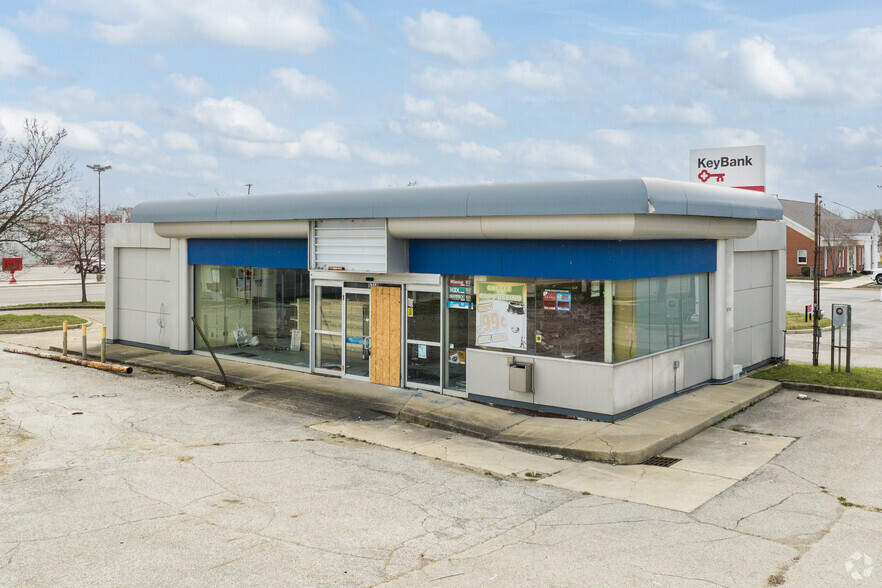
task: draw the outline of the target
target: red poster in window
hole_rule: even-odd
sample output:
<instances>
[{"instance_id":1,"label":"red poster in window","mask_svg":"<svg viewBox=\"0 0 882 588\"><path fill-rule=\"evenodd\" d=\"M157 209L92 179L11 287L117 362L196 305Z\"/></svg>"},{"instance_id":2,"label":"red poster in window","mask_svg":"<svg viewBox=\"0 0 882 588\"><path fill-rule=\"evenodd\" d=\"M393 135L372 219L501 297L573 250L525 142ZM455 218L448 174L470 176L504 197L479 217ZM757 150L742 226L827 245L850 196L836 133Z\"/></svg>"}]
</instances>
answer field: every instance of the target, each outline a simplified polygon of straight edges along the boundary
<instances>
[{"instance_id":1,"label":"red poster in window","mask_svg":"<svg viewBox=\"0 0 882 588\"><path fill-rule=\"evenodd\" d=\"M557 291L548 290L543 293L543 309L552 311L557 310Z\"/></svg>"}]
</instances>

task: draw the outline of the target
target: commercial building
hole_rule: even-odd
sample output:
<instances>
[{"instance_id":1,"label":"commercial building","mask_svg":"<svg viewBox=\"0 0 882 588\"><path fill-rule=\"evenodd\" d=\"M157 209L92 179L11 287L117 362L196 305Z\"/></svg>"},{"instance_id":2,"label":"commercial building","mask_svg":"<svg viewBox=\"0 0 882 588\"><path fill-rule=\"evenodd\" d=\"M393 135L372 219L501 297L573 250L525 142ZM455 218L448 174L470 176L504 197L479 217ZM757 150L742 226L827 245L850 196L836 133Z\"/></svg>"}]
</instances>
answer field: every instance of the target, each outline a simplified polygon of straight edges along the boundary
<instances>
[{"instance_id":1,"label":"commercial building","mask_svg":"<svg viewBox=\"0 0 882 588\"><path fill-rule=\"evenodd\" d=\"M778 199L763 193L653 179L634 179L473 186L408 188L145 202L133 208L131 224L108 225L107 324L112 341L183 353L205 353L209 344L221 357L391 385L418 388L488 402L605 420L615 420L698 385L737 378L742 367L760 364L783 354L785 231Z\"/></svg>"}]
</instances>

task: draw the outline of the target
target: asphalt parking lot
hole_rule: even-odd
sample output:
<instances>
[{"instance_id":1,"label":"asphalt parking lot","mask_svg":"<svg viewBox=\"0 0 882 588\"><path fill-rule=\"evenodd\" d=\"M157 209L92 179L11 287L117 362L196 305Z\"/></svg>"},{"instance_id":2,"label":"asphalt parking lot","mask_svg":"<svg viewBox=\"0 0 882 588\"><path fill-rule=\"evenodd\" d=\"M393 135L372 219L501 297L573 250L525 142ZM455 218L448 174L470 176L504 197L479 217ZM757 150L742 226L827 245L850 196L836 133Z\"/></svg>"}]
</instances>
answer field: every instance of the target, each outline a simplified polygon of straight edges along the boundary
<instances>
[{"instance_id":1,"label":"asphalt parking lot","mask_svg":"<svg viewBox=\"0 0 882 588\"><path fill-rule=\"evenodd\" d=\"M794 586L871 585L880 581L872 563L882 556L882 458L877 450L882 434L882 402L821 394L801 401L794 392L780 392L719 425L758 436L777 435L797 438L779 456L690 513L559 489L514 477L358 441L316 430L323 418L239 400L248 390L209 391L179 377L141 371L129 378L3 353L0 362L0 577L6 585L384 585L478 586L539 584L556 585L765 586L780 580Z\"/></svg>"}]
</instances>

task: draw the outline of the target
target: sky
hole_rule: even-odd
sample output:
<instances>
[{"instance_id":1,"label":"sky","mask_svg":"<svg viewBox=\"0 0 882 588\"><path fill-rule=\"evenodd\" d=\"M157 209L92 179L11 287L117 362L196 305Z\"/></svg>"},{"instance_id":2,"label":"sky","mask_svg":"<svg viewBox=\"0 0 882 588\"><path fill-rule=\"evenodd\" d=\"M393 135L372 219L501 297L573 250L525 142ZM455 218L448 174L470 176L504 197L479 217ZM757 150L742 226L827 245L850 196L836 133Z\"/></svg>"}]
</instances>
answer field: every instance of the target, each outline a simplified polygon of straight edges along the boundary
<instances>
[{"instance_id":1,"label":"sky","mask_svg":"<svg viewBox=\"0 0 882 588\"><path fill-rule=\"evenodd\" d=\"M102 176L102 206L130 206L146 200L245 195L280 193L375 187L643 177L689 180L689 149L765 144L768 191L789 199L810 200L816 191L830 201L856 209L882 208L882 3L876 1L802 2L695 0L564 1L480 0L425 3L350 0L4 0L0 14L0 126L8 138L20 137L24 118L36 118L52 130L64 127L68 134L62 146L75 160L79 174L73 190L97 196L97 177L86 164L112 165Z\"/></svg>"}]
</instances>

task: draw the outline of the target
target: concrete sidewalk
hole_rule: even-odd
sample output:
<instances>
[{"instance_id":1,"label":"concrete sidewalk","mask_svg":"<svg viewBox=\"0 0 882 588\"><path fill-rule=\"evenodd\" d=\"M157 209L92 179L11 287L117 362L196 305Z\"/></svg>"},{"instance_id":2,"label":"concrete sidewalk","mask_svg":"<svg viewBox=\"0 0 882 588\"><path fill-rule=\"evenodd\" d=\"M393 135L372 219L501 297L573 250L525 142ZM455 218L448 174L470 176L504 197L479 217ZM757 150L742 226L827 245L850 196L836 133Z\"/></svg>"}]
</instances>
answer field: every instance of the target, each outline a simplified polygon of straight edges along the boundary
<instances>
[{"instance_id":1,"label":"concrete sidewalk","mask_svg":"<svg viewBox=\"0 0 882 588\"><path fill-rule=\"evenodd\" d=\"M424 391L409 390L221 359L229 384L252 389L241 400L296 411L329 420L372 420L389 417L424 426L571 458L621 464L642 463L777 391L781 384L760 380L744 379L687 393L615 423L527 415L509 410ZM122 345L108 345L107 356L110 361L189 376L201 376L220 382L220 375L212 358L200 355L179 355ZM60 333L4 336L4 342L45 349L58 347L52 341L60 338ZM90 334L89 355L99 356L100 339ZM70 333L69 350L81 349L78 334Z\"/></svg>"},{"instance_id":2,"label":"concrete sidewalk","mask_svg":"<svg viewBox=\"0 0 882 588\"><path fill-rule=\"evenodd\" d=\"M851 289L874 283L873 279L868 275L860 275L847 280L837 281L826 281L822 279L820 284L822 288L829 289ZM787 279L788 283L804 283L812 284L811 280L793 279Z\"/></svg>"}]
</instances>

